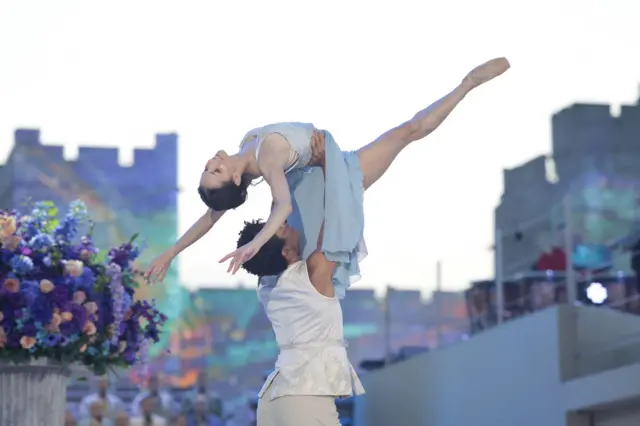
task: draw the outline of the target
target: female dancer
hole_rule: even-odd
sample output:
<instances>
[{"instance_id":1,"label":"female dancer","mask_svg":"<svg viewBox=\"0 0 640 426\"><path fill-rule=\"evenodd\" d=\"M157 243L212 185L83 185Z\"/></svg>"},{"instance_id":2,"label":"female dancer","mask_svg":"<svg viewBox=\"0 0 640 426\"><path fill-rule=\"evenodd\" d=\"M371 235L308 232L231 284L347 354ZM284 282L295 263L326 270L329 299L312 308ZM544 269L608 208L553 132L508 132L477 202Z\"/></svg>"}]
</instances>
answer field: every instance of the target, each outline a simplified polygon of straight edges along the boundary
<instances>
[{"instance_id":1,"label":"female dancer","mask_svg":"<svg viewBox=\"0 0 640 426\"><path fill-rule=\"evenodd\" d=\"M318 158L314 158L313 153L318 151L319 136L311 124L293 123L280 123L253 130L246 135L240 147L240 152L230 156L221 150L207 162L200 181L199 194L209 209L176 243L152 263L145 274L147 280L152 283L162 280L175 256L206 234L227 210L239 207L246 199L246 189L254 179L263 178L270 185L273 198L273 206L269 218L254 239L221 259L221 263L230 259L229 272L236 273L243 263L251 259L265 243L273 237L292 211L290 190L285 176L289 171L312 165L317 165ZM363 184L366 189L381 177L401 150L411 142L422 139L436 129L471 90L505 72L510 67L506 58L496 58L473 69L452 92L417 114L409 121L385 133L377 140L357 151L360 167L367 170Z\"/></svg>"}]
</instances>

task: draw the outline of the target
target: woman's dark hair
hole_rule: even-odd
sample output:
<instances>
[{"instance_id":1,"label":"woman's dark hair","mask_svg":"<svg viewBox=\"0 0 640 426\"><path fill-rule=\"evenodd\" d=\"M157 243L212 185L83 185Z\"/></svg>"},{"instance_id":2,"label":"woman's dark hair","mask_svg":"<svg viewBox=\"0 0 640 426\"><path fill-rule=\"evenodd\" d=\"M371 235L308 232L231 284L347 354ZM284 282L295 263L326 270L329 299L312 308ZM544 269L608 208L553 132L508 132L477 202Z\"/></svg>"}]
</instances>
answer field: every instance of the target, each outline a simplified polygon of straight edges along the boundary
<instances>
[{"instance_id":1,"label":"woman's dark hair","mask_svg":"<svg viewBox=\"0 0 640 426\"><path fill-rule=\"evenodd\" d=\"M247 198L247 189L252 180L243 174L240 184L236 185L233 181L226 182L219 188L206 188L202 186L198 186L198 192L203 202L210 208L215 211L223 211L235 209L244 203Z\"/></svg>"},{"instance_id":2,"label":"woman's dark hair","mask_svg":"<svg viewBox=\"0 0 640 426\"><path fill-rule=\"evenodd\" d=\"M282 253L285 241L275 235L263 245L256 255L242 265L242 268L251 274L256 275L260 277L278 275L287 270L288 264ZM265 224L260 220L255 220L250 222L245 222L244 228L240 231L237 243L238 248L243 246L252 241L257 234L261 231Z\"/></svg>"}]
</instances>

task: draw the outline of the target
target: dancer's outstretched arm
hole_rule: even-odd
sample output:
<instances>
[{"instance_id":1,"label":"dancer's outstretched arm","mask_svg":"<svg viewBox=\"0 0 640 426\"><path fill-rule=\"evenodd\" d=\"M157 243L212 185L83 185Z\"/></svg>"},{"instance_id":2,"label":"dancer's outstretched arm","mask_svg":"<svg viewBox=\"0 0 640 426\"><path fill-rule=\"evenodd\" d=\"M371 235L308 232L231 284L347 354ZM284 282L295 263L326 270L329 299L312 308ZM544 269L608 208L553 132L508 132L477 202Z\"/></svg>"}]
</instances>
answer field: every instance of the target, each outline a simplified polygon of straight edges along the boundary
<instances>
[{"instance_id":1,"label":"dancer's outstretched arm","mask_svg":"<svg viewBox=\"0 0 640 426\"><path fill-rule=\"evenodd\" d=\"M470 72L455 89L445 96L418 113L410 120L383 134L373 142L358 150L358 154L363 175L363 185L366 190L383 175L400 152L412 142L419 140L427 136L443 123L453 110L465 97L469 92L480 85L489 81L505 72L509 67L509 62L504 58L497 58L480 65Z\"/></svg>"},{"instance_id":2,"label":"dancer's outstretched arm","mask_svg":"<svg viewBox=\"0 0 640 426\"><path fill-rule=\"evenodd\" d=\"M289 159L291 148L289 143L282 135L275 133L266 137L262 144L258 161L258 166L263 177L270 187L273 200L272 209L268 219L262 229L251 242L239 248L221 259L220 263L230 260L227 272L234 274L238 271L242 264L252 258L269 239L273 237L292 211L292 207L290 189L286 178L284 169Z\"/></svg>"},{"instance_id":3,"label":"dancer's outstretched arm","mask_svg":"<svg viewBox=\"0 0 640 426\"><path fill-rule=\"evenodd\" d=\"M209 232L209 231L222 216L224 215L225 211L218 212L210 209L208 209L180 238L173 246L168 249L161 255L152 262L145 273L145 278L148 284L154 284L157 282L162 282L174 258L185 249L193 244Z\"/></svg>"}]
</instances>

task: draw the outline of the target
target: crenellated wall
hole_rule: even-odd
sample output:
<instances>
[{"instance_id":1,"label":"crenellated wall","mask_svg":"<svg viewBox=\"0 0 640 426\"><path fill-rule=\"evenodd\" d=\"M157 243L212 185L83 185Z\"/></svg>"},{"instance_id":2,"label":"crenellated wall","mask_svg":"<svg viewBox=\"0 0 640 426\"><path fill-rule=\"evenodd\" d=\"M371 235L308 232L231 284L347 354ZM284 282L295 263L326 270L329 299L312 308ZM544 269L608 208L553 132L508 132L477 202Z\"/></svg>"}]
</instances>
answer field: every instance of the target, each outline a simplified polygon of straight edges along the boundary
<instances>
[{"instance_id":1,"label":"crenellated wall","mask_svg":"<svg viewBox=\"0 0 640 426\"><path fill-rule=\"evenodd\" d=\"M121 166L118 162L119 153L117 148L79 147L77 159L71 161L65 160L62 146L42 145L40 139L40 131L35 129L20 129L15 131L15 144L8 161L16 168L13 178L16 191L12 198L15 203L19 203L28 197L39 199L51 192L57 192L60 198L68 198L61 194L70 192L77 196L89 198L89 202L108 199L118 207L126 207L136 213L149 213L160 209L177 208L177 134L161 134L156 136L156 146L152 149L135 149L134 154L134 163L130 166Z\"/></svg>"}]
</instances>

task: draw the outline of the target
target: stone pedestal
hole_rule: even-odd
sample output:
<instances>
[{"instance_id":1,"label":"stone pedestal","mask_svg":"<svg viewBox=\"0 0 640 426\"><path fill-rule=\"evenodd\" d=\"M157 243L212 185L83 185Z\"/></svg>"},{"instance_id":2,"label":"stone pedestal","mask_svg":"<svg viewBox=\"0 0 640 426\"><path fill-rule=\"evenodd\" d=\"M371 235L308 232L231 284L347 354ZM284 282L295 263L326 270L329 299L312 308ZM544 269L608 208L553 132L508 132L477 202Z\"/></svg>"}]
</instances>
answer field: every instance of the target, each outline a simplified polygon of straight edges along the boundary
<instances>
[{"instance_id":1,"label":"stone pedestal","mask_svg":"<svg viewBox=\"0 0 640 426\"><path fill-rule=\"evenodd\" d=\"M63 426L66 407L66 389L70 373L68 369L60 365L54 365L45 360L38 360L27 364L19 365L0 363L0 426Z\"/></svg>"}]
</instances>

